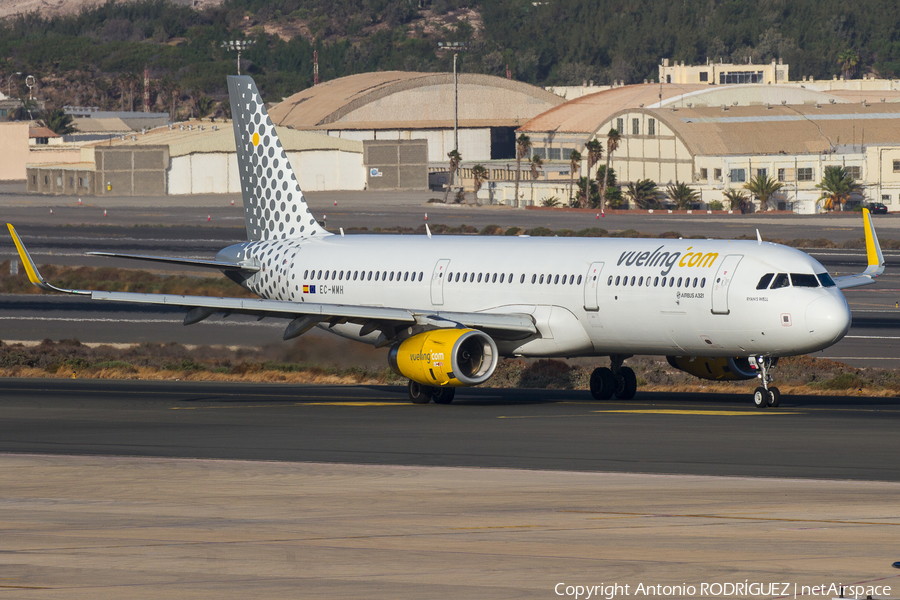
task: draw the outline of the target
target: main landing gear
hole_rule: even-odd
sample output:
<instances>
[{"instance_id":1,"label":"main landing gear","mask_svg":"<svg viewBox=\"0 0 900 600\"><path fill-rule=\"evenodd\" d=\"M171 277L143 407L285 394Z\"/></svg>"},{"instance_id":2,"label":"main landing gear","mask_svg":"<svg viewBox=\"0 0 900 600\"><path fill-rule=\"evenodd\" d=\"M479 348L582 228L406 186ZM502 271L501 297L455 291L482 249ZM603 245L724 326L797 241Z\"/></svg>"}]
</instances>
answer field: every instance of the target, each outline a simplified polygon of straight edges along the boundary
<instances>
[{"instance_id":1,"label":"main landing gear","mask_svg":"<svg viewBox=\"0 0 900 600\"><path fill-rule=\"evenodd\" d=\"M623 400L633 399L636 393L637 384L636 375L631 368L623 366L624 360L630 357L623 355L612 355L610 359L611 368L601 367L593 371L590 380L590 391L595 400L608 400L614 396L618 399Z\"/></svg>"},{"instance_id":2,"label":"main landing gear","mask_svg":"<svg viewBox=\"0 0 900 600\"><path fill-rule=\"evenodd\" d=\"M769 386L769 383L773 381L773 377L769 374L769 370L777 364L777 360L770 357L758 356L749 359L752 368L754 367L759 371L757 376L763 384L755 389L753 396L753 403L757 408L776 407L780 405L780 393L777 387Z\"/></svg>"},{"instance_id":3,"label":"main landing gear","mask_svg":"<svg viewBox=\"0 0 900 600\"><path fill-rule=\"evenodd\" d=\"M411 401L416 404L426 404L433 400L436 404L450 404L453 400L455 396L455 388L449 387L436 387L426 386L414 381L410 380L408 384L409 397Z\"/></svg>"}]
</instances>

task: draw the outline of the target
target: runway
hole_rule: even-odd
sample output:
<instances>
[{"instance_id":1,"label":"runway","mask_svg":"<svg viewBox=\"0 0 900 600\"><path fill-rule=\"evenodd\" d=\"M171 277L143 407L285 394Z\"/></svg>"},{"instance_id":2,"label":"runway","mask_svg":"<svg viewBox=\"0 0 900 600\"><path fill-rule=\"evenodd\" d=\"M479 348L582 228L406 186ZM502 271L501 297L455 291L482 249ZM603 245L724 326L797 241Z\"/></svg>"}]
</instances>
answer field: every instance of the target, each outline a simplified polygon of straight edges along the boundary
<instances>
[{"instance_id":1,"label":"runway","mask_svg":"<svg viewBox=\"0 0 900 600\"><path fill-rule=\"evenodd\" d=\"M0 381L0 452L111 455L467 467L492 467L549 470L900 481L900 399L787 397L778 410L755 410L744 395L701 395L642 393L633 402L595 402L583 391L512 390L475 388L460 390L452 406L414 405L407 401L405 387L349 387L252 384L126 381L8 379Z\"/></svg>"}]
</instances>

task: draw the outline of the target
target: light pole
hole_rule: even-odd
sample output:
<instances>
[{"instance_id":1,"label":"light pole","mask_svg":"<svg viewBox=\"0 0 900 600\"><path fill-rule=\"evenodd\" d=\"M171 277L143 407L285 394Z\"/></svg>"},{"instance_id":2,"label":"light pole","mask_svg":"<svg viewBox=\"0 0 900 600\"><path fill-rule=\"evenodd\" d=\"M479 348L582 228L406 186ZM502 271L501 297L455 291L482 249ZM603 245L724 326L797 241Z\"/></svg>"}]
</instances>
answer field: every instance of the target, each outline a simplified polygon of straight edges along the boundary
<instances>
[{"instance_id":1,"label":"light pole","mask_svg":"<svg viewBox=\"0 0 900 600\"><path fill-rule=\"evenodd\" d=\"M255 40L230 40L221 42L221 47L227 51L228 50L237 51L237 74L241 75L240 59L242 51L247 49L251 46L255 44Z\"/></svg>"},{"instance_id":2,"label":"light pole","mask_svg":"<svg viewBox=\"0 0 900 600\"><path fill-rule=\"evenodd\" d=\"M7 97L10 98L11 96L11 88L10 86L11 80L14 75L16 76L20 76L23 74L20 72L16 72L10 74L7 79L7 89L8 87Z\"/></svg>"},{"instance_id":3,"label":"light pole","mask_svg":"<svg viewBox=\"0 0 900 600\"><path fill-rule=\"evenodd\" d=\"M439 49L452 49L454 53L453 56L453 69L454 91L454 151L458 153L459 148L458 139L458 80L457 61L459 52L467 50L467 46L465 42L438 42Z\"/></svg>"},{"instance_id":4,"label":"light pole","mask_svg":"<svg viewBox=\"0 0 900 600\"><path fill-rule=\"evenodd\" d=\"M36 85L36 78L32 75L27 75L25 81L26 85L29 90L29 100L33 100L32 94L32 90Z\"/></svg>"}]
</instances>

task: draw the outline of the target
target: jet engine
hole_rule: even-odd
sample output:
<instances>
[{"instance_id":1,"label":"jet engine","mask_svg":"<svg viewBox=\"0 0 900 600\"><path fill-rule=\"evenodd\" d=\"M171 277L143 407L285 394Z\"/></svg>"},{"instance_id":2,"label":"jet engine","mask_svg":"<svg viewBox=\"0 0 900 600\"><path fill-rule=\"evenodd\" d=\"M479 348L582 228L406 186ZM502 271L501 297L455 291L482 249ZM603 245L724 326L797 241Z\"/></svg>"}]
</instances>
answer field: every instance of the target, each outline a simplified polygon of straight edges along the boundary
<instances>
[{"instance_id":1,"label":"jet engine","mask_svg":"<svg viewBox=\"0 0 900 600\"><path fill-rule=\"evenodd\" d=\"M745 357L727 358L720 357L712 358L705 357L667 356L667 360L672 367L683 371L702 379L726 381L744 380L756 378L758 371L751 366L749 359Z\"/></svg>"},{"instance_id":2,"label":"jet engine","mask_svg":"<svg viewBox=\"0 0 900 600\"><path fill-rule=\"evenodd\" d=\"M391 368L398 374L423 385L435 387L449 386L453 387L477 385L487 380L495 371L498 361L498 349L492 338L484 333L473 329L437 329L415 335L392 347L388 357Z\"/></svg>"}]
</instances>

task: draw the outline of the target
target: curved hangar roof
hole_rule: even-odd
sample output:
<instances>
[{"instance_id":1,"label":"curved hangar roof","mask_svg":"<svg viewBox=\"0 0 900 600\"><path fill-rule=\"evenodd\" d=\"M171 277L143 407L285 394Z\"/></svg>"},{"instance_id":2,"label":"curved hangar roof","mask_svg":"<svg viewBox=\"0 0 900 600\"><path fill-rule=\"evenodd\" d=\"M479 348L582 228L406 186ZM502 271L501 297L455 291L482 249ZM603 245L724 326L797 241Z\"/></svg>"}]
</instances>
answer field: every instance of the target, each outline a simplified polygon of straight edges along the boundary
<instances>
[{"instance_id":1,"label":"curved hangar roof","mask_svg":"<svg viewBox=\"0 0 900 600\"><path fill-rule=\"evenodd\" d=\"M420 73L394 71L358 74L326 82L293 95L272 108L269 113L275 124L303 130L439 129L452 128L454 124L454 96L453 75L448 73ZM459 127L517 127L536 116L564 102L562 98L535 86L499 77L475 74L459 74Z\"/></svg>"},{"instance_id":2,"label":"curved hangar roof","mask_svg":"<svg viewBox=\"0 0 900 600\"><path fill-rule=\"evenodd\" d=\"M683 142L692 155L709 156L713 155L816 154L866 144L895 144L900 137L900 103L858 104L835 104L756 107L754 106L729 107L725 110L710 107L634 109L613 115L604 125L610 125L615 116L642 113L656 118ZM601 125L602 132L609 130ZM598 131L597 136L606 137Z\"/></svg>"}]
</instances>

